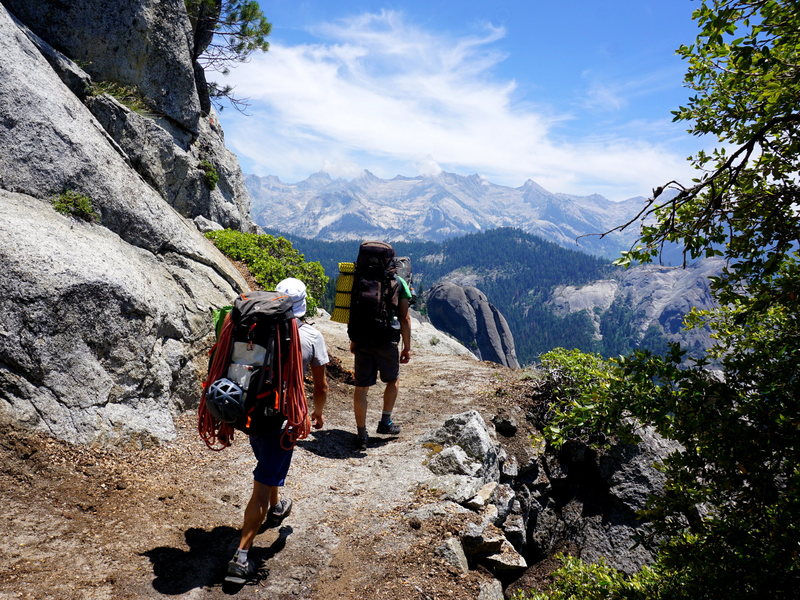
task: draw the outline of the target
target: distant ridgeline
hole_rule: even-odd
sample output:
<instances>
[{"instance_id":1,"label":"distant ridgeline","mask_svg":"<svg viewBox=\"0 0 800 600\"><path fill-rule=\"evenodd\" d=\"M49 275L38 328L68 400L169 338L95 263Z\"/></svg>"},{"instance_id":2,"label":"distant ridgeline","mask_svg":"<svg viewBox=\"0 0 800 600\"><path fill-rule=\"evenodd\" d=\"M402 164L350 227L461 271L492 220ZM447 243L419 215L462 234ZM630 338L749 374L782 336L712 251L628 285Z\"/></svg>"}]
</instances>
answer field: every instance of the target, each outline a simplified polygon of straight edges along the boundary
<instances>
[{"instance_id":1,"label":"distant ridgeline","mask_svg":"<svg viewBox=\"0 0 800 600\"><path fill-rule=\"evenodd\" d=\"M443 279L479 288L506 318L513 334L518 361L523 365L535 362L540 354L558 346L597 352L610 357L643 345L654 350L665 347L666 340L659 327L651 326L644 333L635 308L618 299L602 310L559 311L549 302L556 286L581 286L598 280L614 278L620 271L605 260L567 249L517 229L502 228L438 242L393 242L396 253L412 257L415 285L421 300L419 308L424 314L424 292ZM338 262L354 260L360 241L323 242L271 231L272 235L283 235L308 260L319 261L331 279L325 305L330 309Z\"/></svg>"}]
</instances>

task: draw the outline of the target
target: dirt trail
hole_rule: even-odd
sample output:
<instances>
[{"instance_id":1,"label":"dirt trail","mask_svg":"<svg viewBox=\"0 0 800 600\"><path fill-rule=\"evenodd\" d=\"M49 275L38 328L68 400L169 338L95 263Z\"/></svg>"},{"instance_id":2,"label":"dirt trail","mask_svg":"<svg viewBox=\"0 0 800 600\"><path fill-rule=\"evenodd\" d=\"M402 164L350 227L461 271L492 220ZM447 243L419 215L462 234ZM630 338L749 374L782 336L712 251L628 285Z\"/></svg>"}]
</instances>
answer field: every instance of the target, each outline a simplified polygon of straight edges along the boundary
<instances>
[{"instance_id":1,"label":"dirt trail","mask_svg":"<svg viewBox=\"0 0 800 600\"><path fill-rule=\"evenodd\" d=\"M238 540L238 530L251 487L252 453L244 436L238 435L232 447L220 453L207 450L196 434L194 412L179 418L177 440L160 448L104 450L70 446L39 436L10 431L0 443L0 598L44 599L217 598L390 599L477 598L479 584L489 576L475 571L462 576L436 556L434 548L443 537L455 531L455 525L410 519L409 512L436 498L424 485L433 476L424 465L428 451L419 442L420 435L441 425L446 416L474 407L491 417L492 393L507 370L460 357L438 355L415 340L414 358L401 370L401 392L394 416L404 429L398 438L374 435L366 453L353 450L354 434L350 386L333 378L324 428L298 444L284 492L295 500L294 511L279 529L267 530L257 537L251 556L262 565L260 581L240 588L223 585L224 568ZM321 321L330 352L347 368L353 367L343 325ZM380 413L380 385L370 391L369 428L373 433Z\"/></svg>"}]
</instances>

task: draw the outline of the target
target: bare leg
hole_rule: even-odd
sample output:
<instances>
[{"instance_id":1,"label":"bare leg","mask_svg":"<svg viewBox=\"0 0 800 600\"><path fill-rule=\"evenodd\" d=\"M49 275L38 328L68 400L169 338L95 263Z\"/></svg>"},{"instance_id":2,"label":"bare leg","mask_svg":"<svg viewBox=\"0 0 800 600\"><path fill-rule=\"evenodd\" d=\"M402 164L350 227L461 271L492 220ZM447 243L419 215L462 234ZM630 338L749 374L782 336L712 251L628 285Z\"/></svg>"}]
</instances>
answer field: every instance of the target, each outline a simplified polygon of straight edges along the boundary
<instances>
[{"instance_id":1,"label":"bare leg","mask_svg":"<svg viewBox=\"0 0 800 600\"><path fill-rule=\"evenodd\" d=\"M395 381L387 383L383 395L383 412L390 412L393 410L398 394L399 387L397 379Z\"/></svg>"},{"instance_id":2,"label":"bare leg","mask_svg":"<svg viewBox=\"0 0 800 600\"><path fill-rule=\"evenodd\" d=\"M239 547L240 549L247 550L252 546L254 539L266 517L269 507L277 504L279 494L277 486L267 486L255 481L252 494L244 513L244 519Z\"/></svg>"},{"instance_id":3,"label":"bare leg","mask_svg":"<svg viewBox=\"0 0 800 600\"><path fill-rule=\"evenodd\" d=\"M367 399L368 387L364 387L356 386L354 392L354 413L357 427L366 427L367 405Z\"/></svg>"}]
</instances>

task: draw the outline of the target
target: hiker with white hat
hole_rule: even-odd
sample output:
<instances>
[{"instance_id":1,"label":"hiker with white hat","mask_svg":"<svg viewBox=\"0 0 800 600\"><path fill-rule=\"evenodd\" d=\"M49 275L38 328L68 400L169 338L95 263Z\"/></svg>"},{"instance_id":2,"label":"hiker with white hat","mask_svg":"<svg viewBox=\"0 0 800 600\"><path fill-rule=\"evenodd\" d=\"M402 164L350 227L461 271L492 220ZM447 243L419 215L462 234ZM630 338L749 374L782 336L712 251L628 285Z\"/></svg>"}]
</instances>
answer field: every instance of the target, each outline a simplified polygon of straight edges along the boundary
<instances>
[{"instance_id":1,"label":"hiker with white hat","mask_svg":"<svg viewBox=\"0 0 800 600\"><path fill-rule=\"evenodd\" d=\"M292 501L288 497L280 498L279 489L284 485L294 449L284 449L279 441L279 437L251 435L250 442L258 462L254 472L253 492L246 508L239 546L233 558L229 563L226 580L236 583L243 583L255 574L254 562L248 559L248 552L262 525L275 528L291 513ZM325 366L329 361L326 345L322 333L304 321L307 308L306 301L306 285L297 278L286 278L276 286L276 290L289 296L293 302L292 311L298 321L304 373L310 369L313 381L313 411L310 415L311 424L317 429L324 426L323 410L327 399L328 387Z\"/></svg>"}]
</instances>

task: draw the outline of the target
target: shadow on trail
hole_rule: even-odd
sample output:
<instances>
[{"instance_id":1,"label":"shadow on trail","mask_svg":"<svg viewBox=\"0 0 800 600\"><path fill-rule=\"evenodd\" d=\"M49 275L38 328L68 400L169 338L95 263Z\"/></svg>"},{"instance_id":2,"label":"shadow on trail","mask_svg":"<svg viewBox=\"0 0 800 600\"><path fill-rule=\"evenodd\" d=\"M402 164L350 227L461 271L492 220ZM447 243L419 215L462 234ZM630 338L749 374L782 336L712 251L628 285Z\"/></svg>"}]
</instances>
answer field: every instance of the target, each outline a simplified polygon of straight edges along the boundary
<instances>
[{"instance_id":1,"label":"shadow on trail","mask_svg":"<svg viewBox=\"0 0 800 600\"><path fill-rule=\"evenodd\" d=\"M297 446L324 458L337 459L345 459L364 455L365 451L356 449L357 436L355 432L338 429L324 429L312 432L312 437L297 442ZM368 448L380 447L398 438L396 437L380 437L370 436Z\"/></svg>"},{"instance_id":2,"label":"shadow on trail","mask_svg":"<svg viewBox=\"0 0 800 600\"><path fill-rule=\"evenodd\" d=\"M320 429L322 430L312 431L311 437L307 439L299 441L297 446L324 458L339 459L351 458L355 451L356 433L339 429Z\"/></svg>"},{"instance_id":3,"label":"shadow on trail","mask_svg":"<svg viewBox=\"0 0 800 600\"><path fill-rule=\"evenodd\" d=\"M224 582L228 562L239 542L239 530L225 526L219 526L210 531L198 528L190 528L184 533L189 550L169 547L158 547L140 554L149 558L153 566L154 579L152 585L157 592L168 595L179 595L196 588L221 586L225 593L237 593L243 586ZM257 583L267 577L269 572L264 564L284 548L288 537L294 530L288 526L284 526L279 529L279 537L267 548L253 546L248 556L256 565L256 575L252 583Z\"/></svg>"}]
</instances>

